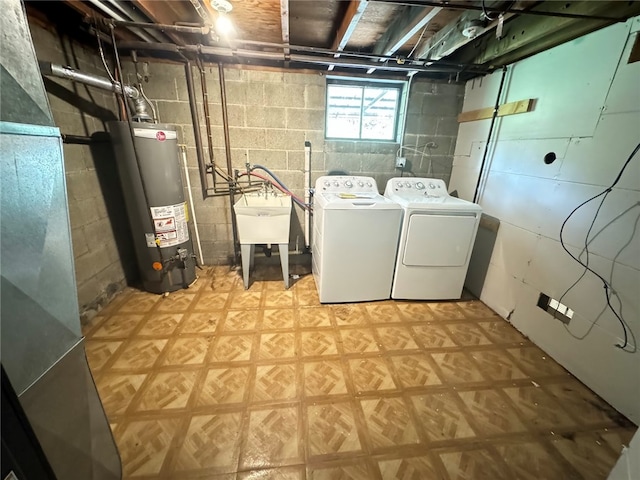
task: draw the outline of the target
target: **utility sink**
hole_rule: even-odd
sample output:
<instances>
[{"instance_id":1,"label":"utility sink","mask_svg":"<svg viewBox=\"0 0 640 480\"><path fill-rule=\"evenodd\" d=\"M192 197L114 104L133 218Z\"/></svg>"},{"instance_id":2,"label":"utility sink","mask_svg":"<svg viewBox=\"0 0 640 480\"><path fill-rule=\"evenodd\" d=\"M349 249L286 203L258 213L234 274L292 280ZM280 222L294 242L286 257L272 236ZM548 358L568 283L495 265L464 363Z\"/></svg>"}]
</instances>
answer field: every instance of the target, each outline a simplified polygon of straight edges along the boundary
<instances>
[{"instance_id":1,"label":"utility sink","mask_svg":"<svg viewBox=\"0 0 640 480\"><path fill-rule=\"evenodd\" d=\"M272 191L267 193L263 192L245 194L234 204L239 241L241 248L243 279L245 289L249 289L249 272L254 263L255 244L278 244L280 259L285 289L289 287L288 259L288 250L290 226L290 220L292 208L291 196L277 194Z\"/></svg>"},{"instance_id":2,"label":"utility sink","mask_svg":"<svg viewBox=\"0 0 640 480\"><path fill-rule=\"evenodd\" d=\"M291 196L270 193L266 194L261 192L244 194L234 205L234 210L236 214L239 240L240 244L276 244L289 243L290 220L292 208Z\"/></svg>"}]
</instances>

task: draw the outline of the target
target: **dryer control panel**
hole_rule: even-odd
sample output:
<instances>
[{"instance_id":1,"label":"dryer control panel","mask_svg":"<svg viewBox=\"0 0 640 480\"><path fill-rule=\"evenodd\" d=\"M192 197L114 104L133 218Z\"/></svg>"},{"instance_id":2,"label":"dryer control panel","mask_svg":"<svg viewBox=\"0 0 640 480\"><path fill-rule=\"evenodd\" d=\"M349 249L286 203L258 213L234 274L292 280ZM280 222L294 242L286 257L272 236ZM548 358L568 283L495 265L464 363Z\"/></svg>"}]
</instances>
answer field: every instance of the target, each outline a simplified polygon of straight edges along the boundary
<instances>
[{"instance_id":1,"label":"dryer control panel","mask_svg":"<svg viewBox=\"0 0 640 480\"><path fill-rule=\"evenodd\" d=\"M379 194L376 182L372 177L354 176L324 176L318 178L315 185L315 190L318 194L320 192L331 193L372 193Z\"/></svg>"},{"instance_id":2,"label":"dryer control panel","mask_svg":"<svg viewBox=\"0 0 640 480\"><path fill-rule=\"evenodd\" d=\"M447 197L448 194L444 180L429 178L401 177L389 180L386 186L385 195L393 193L404 198L429 197Z\"/></svg>"}]
</instances>

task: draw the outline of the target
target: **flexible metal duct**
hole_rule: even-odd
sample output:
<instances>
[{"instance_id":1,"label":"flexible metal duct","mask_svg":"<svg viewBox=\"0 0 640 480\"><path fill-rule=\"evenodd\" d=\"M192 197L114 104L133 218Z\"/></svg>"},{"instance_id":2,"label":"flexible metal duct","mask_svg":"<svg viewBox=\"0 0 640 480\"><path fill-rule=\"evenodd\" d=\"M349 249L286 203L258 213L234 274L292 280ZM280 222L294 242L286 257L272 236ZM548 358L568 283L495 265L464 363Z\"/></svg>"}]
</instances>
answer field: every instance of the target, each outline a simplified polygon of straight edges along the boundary
<instances>
[{"instance_id":1,"label":"flexible metal duct","mask_svg":"<svg viewBox=\"0 0 640 480\"><path fill-rule=\"evenodd\" d=\"M120 83L110 81L110 79L77 71L70 67L38 60L42 75L63 78L117 93L126 95L130 98L135 99L140 96L139 91L134 87L128 85L124 85L124 92Z\"/></svg>"},{"instance_id":2,"label":"flexible metal duct","mask_svg":"<svg viewBox=\"0 0 640 480\"><path fill-rule=\"evenodd\" d=\"M123 85L118 82L114 82L107 78L81 72L75 70L70 67L38 60L42 75L62 78L74 81L105 90L125 95L133 100L135 109L135 114L134 118L138 121L151 121L153 117L149 113L149 105L137 88L129 85Z\"/></svg>"}]
</instances>

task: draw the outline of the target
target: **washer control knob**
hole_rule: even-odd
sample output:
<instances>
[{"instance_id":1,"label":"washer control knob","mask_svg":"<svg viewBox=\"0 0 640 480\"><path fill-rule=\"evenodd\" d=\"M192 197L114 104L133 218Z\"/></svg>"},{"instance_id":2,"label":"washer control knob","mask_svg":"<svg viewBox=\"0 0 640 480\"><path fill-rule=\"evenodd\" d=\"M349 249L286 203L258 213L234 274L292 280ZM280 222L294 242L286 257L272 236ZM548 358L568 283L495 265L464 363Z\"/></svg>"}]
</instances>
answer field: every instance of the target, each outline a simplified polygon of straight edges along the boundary
<instances>
[{"instance_id":1,"label":"washer control knob","mask_svg":"<svg viewBox=\"0 0 640 480\"><path fill-rule=\"evenodd\" d=\"M371 182L367 182L366 185L368 187L372 187L372 183Z\"/></svg>"},{"instance_id":2,"label":"washer control knob","mask_svg":"<svg viewBox=\"0 0 640 480\"><path fill-rule=\"evenodd\" d=\"M424 183L421 182L417 182L416 185L415 185L418 190L421 190L425 188L425 187Z\"/></svg>"},{"instance_id":3,"label":"washer control knob","mask_svg":"<svg viewBox=\"0 0 640 480\"><path fill-rule=\"evenodd\" d=\"M364 187L364 182L360 181L358 181L358 186L360 187Z\"/></svg>"},{"instance_id":4,"label":"washer control knob","mask_svg":"<svg viewBox=\"0 0 640 480\"><path fill-rule=\"evenodd\" d=\"M412 187L410 186L412 186L410 182L405 182L405 187L410 188Z\"/></svg>"},{"instance_id":5,"label":"washer control knob","mask_svg":"<svg viewBox=\"0 0 640 480\"><path fill-rule=\"evenodd\" d=\"M347 188L351 188L353 185L351 181L350 180L346 180L344 184L345 187Z\"/></svg>"},{"instance_id":6,"label":"washer control knob","mask_svg":"<svg viewBox=\"0 0 640 480\"><path fill-rule=\"evenodd\" d=\"M333 184L335 187L339 187L339 183L338 181L334 181Z\"/></svg>"},{"instance_id":7,"label":"washer control knob","mask_svg":"<svg viewBox=\"0 0 640 480\"><path fill-rule=\"evenodd\" d=\"M435 184L431 183L429 183L429 187L430 189L434 189L436 188Z\"/></svg>"},{"instance_id":8,"label":"washer control knob","mask_svg":"<svg viewBox=\"0 0 640 480\"><path fill-rule=\"evenodd\" d=\"M324 186L327 187L331 186L330 185L330 182L327 180L324 181Z\"/></svg>"}]
</instances>

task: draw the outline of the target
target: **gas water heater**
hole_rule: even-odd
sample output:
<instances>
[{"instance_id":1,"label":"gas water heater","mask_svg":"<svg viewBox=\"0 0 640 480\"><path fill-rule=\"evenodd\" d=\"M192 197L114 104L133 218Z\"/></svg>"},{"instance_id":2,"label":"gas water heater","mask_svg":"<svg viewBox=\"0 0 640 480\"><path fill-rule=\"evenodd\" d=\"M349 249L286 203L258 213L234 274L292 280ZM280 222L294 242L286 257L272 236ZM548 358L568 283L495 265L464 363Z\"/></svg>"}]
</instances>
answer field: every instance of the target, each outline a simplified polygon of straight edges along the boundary
<instances>
[{"instance_id":1,"label":"gas water heater","mask_svg":"<svg viewBox=\"0 0 640 480\"><path fill-rule=\"evenodd\" d=\"M137 261L145 291L159 294L186 288L195 281L196 258L194 254L188 226L188 208L183 187L175 127L171 125L135 122L114 121L107 124L113 144L126 207L133 238Z\"/></svg>"}]
</instances>

